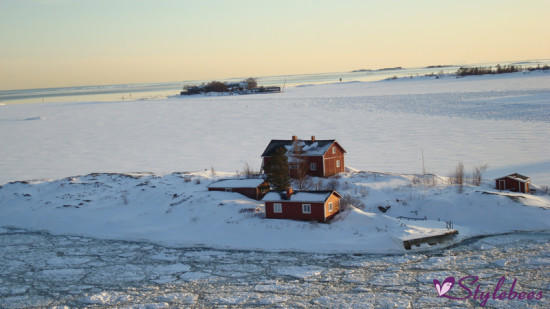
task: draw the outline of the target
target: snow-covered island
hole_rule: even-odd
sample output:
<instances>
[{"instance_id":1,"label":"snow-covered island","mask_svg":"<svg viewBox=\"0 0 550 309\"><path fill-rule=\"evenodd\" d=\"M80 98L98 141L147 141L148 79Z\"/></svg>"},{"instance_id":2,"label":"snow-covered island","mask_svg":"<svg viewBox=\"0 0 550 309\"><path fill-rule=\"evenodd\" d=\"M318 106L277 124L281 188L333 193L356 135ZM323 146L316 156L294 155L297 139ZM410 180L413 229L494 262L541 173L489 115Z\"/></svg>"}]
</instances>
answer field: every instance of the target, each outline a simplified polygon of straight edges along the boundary
<instances>
[{"instance_id":1,"label":"snow-covered island","mask_svg":"<svg viewBox=\"0 0 550 309\"><path fill-rule=\"evenodd\" d=\"M338 175L338 191L355 197L359 205L349 207L328 223L266 219L262 201L253 200L235 192L215 192L207 190L207 186L221 178L236 177L227 173L205 171L194 173L177 173L161 176L140 173L126 174L93 174L50 181L15 182L0 187L1 225L37 230L44 230L56 234L72 234L109 239L146 240L172 247L211 247L221 249L230 249L335 253L404 253L403 240L442 234L452 225L460 234L451 242L445 242L444 247L470 237L524 231L548 230L550 226L550 196L500 192L492 189L490 183L479 187L467 186L463 193L458 193L456 187L445 184L425 185L412 183L414 175L403 175L369 172L349 172ZM439 249L442 245L430 246L426 244L411 250ZM389 209L383 214L378 209L379 205ZM321 184L330 180L318 178ZM442 179L437 178L436 183L445 183Z\"/></svg>"},{"instance_id":2,"label":"snow-covered island","mask_svg":"<svg viewBox=\"0 0 550 309\"><path fill-rule=\"evenodd\" d=\"M484 77L400 80L364 83L343 83L291 88L275 97L261 95L241 97L193 97L141 102L6 105L1 107L1 150L0 226L109 239L144 240L175 247L207 247L227 249L337 253L404 253L403 240L446 232L450 226L460 232L451 244L471 237L525 231L546 231L550 229L550 195L514 193L494 190L494 178L515 172L529 174L537 185L550 184L548 155L550 75L542 73ZM248 162L259 166L261 150L270 138L310 134L337 139L347 146L347 164L357 167L330 179L312 179L322 186L333 179L338 193L354 197L356 202L327 223L265 219L263 203L233 192L209 192L206 187L218 180L238 177L235 173L221 172L238 169ZM491 165L481 186L466 185L461 193L445 179L457 161L464 161L467 168L483 162ZM421 150L425 153L427 171L436 175L428 182L418 182L422 174ZM411 250L423 250L441 247L424 245ZM201 170L197 172L173 172L180 170ZM326 118L331 120L332 126L325 126ZM137 170L150 171L145 173L129 173Z\"/></svg>"}]
</instances>

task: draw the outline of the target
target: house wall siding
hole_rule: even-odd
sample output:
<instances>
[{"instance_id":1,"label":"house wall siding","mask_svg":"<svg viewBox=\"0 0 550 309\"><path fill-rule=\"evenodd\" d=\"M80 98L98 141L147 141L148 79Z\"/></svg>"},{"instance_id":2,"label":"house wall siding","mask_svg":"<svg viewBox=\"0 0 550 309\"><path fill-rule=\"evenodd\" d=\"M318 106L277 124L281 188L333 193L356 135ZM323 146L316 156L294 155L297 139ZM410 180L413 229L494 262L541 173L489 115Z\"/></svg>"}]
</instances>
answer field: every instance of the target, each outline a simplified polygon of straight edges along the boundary
<instances>
[{"instance_id":1,"label":"house wall siding","mask_svg":"<svg viewBox=\"0 0 550 309\"><path fill-rule=\"evenodd\" d=\"M307 156L306 159L308 162L308 169L310 165L310 163L315 163L316 165L316 169L315 171L309 170L307 174L311 176L319 177L323 177L323 158L320 156Z\"/></svg>"},{"instance_id":2,"label":"house wall siding","mask_svg":"<svg viewBox=\"0 0 550 309\"><path fill-rule=\"evenodd\" d=\"M330 219L340 212L340 203L339 205L340 200L338 197L333 194L327 199L327 200L325 204L325 214L326 216L325 221L329 220ZM333 204L333 208L332 212L330 211L329 210L329 203L332 202Z\"/></svg>"},{"instance_id":3,"label":"house wall siding","mask_svg":"<svg viewBox=\"0 0 550 309\"><path fill-rule=\"evenodd\" d=\"M298 202L293 202L281 201L279 202L265 202L265 208L266 218L277 219L289 219L309 221L325 221L324 212L325 203ZM311 204L311 214L302 214L302 204ZM282 213L274 213L273 210L274 206L272 205L275 203L282 203Z\"/></svg>"},{"instance_id":4,"label":"house wall siding","mask_svg":"<svg viewBox=\"0 0 550 309\"><path fill-rule=\"evenodd\" d=\"M324 154L323 158L324 162L325 170L324 176L326 177L331 176L338 173L345 172L344 150L335 142L328 151ZM340 160L340 167L337 167L337 160ZM336 149L335 153L333 153L332 147Z\"/></svg>"},{"instance_id":5,"label":"house wall siding","mask_svg":"<svg viewBox=\"0 0 550 309\"><path fill-rule=\"evenodd\" d=\"M518 192L527 193L529 192L529 183L524 183L515 179L513 179L508 177L504 177L495 180L497 190L505 190ZM502 181L504 181L504 188L502 185Z\"/></svg>"}]
</instances>

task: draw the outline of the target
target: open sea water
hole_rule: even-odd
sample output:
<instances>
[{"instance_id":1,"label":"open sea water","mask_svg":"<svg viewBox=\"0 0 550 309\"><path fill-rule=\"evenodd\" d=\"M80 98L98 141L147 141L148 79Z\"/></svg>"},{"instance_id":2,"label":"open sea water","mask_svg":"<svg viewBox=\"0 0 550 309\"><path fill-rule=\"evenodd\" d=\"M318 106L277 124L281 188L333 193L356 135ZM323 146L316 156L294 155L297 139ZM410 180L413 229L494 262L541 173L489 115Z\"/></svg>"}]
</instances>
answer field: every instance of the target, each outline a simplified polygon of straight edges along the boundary
<instances>
[{"instance_id":1,"label":"open sea water","mask_svg":"<svg viewBox=\"0 0 550 309\"><path fill-rule=\"evenodd\" d=\"M88 86L32 89L10 90L0 91L0 104L44 103L57 102L90 102L103 101L146 100L161 99L179 95L185 85L198 85L212 81L210 80L189 80L178 82L150 83ZM462 66L456 65L439 66L412 68L385 68L372 70L366 69L359 69L347 72L303 74L256 77L258 85L267 86L292 87L300 85L358 81L375 81L393 78L410 77L436 74L453 74ZM550 64L550 59L518 62L483 63L468 66L473 67L480 66L484 67L500 65L518 65L524 67L535 67L540 64L541 66ZM244 80L248 77L218 79L226 82L239 82Z\"/></svg>"}]
</instances>

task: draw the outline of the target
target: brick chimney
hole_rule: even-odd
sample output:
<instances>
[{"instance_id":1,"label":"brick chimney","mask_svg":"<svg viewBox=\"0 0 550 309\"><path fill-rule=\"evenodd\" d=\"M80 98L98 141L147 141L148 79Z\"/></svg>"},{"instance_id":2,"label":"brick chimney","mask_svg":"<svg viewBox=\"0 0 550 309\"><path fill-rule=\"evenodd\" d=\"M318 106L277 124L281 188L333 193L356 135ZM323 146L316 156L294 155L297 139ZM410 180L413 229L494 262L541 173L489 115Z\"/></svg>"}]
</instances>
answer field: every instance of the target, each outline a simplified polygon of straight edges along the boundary
<instances>
[{"instance_id":1,"label":"brick chimney","mask_svg":"<svg viewBox=\"0 0 550 309\"><path fill-rule=\"evenodd\" d=\"M286 198L289 199L291 198L289 197L291 197L293 193L293 189L292 187L288 187L286 190Z\"/></svg>"},{"instance_id":2,"label":"brick chimney","mask_svg":"<svg viewBox=\"0 0 550 309\"><path fill-rule=\"evenodd\" d=\"M315 142L315 136L311 136L311 141L312 143Z\"/></svg>"},{"instance_id":3,"label":"brick chimney","mask_svg":"<svg viewBox=\"0 0 550 309\"><path fill-rule=\"evenodd\" d=\"M295 135L292 136L292 141L296 141L297 140L297 136Z\"/></svg>"}]
</instances>

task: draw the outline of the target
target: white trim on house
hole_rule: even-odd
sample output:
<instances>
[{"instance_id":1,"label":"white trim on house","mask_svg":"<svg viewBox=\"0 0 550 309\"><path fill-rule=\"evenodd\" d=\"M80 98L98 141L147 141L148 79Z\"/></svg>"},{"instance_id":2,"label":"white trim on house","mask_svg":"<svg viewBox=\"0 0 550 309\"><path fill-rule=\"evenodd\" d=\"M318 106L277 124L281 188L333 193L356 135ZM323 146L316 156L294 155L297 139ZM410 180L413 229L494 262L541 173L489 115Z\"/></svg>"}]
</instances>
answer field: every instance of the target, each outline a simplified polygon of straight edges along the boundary
<instances>
[{"instance_id":1,"label":"white trim on house","mask_svg":"<svg viewBox=\"0 0 550 309\"><path fill-rule=\"evenodd\" d=\"M328 204L328 208L329 212L332 212L333 210L333 202L329 202Z\"/></svg>"},{"instance_id":2,"label":"white trim on house","mask_svg":"<svg viewBox=\"0 0 550 309\"><path fill-rule=\"evenodd\" d=\"M273 203L273 212L276 213L282 213L282 203Z\"/></svg>"},{"instance_id":3,"label":"white trim on house","mask_svg":"<svg viewBox=\"0 0 550 309\"><path fill-rule=\"evenodd\" d=\"M302 213L305 214L311 214L311 204L302 204Z\"/></svg>"},{"instance_id":4,"label":"white trim on house","mask_svg":"<svg viewBox=\"0 0 550 309\"><path fill-rule=\"evenodd\" d=\"M506 190L506 181L503 179L499 179L499 190Z\"/></svg>"}]
</instances>

